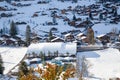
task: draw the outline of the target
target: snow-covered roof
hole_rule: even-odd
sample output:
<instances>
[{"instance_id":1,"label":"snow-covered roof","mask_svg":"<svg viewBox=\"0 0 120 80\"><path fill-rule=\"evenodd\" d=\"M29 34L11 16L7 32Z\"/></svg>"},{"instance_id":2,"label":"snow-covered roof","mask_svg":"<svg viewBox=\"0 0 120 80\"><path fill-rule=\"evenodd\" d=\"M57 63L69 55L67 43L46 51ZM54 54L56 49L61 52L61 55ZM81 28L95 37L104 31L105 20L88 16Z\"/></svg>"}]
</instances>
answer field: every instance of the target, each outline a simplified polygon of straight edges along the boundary
<instances>
[{"instance_id":1,"label":"snow-covered roof","mask_svg":"<svg viewBox=\"0 0 120 80\"><path fill-rule=\"evenodd\" d=\"M69 33L63 36L65 36L66 37L71 35L73 34Z\"/></svg>"},{"instance_id":2,"label":"snow-covered roof","mask_svg":"<svg viewBox=\"0 0 120 80\"><path fill-rule=\"evenodd\" d=\"M41 61L41 59L39 58L33 58L33 59L29 61Z\"/></svg>"},{"instance_id":3,"label":"snow-covered roof","mask_svg":"<svg viewBox=\"0 0 120 80\"><path fill-rule=\"evenodd\" d=\"M82 36L83 34L84 33L80 33L76 36Z\"/></svg>"},{"instance_id":4,"label":"snow-covered roof","mask_svg":"<svg viewBox=\"0 0 120 80\"><path fill-rule=\"evenodd\" d=\"M13 38L10 38L10 40L15 41L17 41Z\"/></svg>"},{"instance_id":5,"label":"snow-covered roof","mask_svg":"<svg viewBox=\"0 0 120 80\"><path fill-rule=\"evenodd\" d=\"M83 36L82 35L81 40L87 38L86 36Z\"/></svg>"},{"instance_id":6,"label":"snow-covered roof","mask_svg":"<svg viewBox=\"0 0 120 80\"><path fill-rule=\"evenodd\" d=\"M63 60L63 57L56 57L55 60Z\"/></svg>"},{"instance_id":7,"label":"snow-covered roof","mask_svg":"<svg viewBox=\"0 0 120 80\"><path fill-rule=\"evenodd\" d=\"M57 37L53 39L50 41L54 41L58 39L65 40L59 37Z\"/></svg>"},{"instance_id":8,"label":"snow-covered roof","mask_svg":"<svg viewBox=\"0 0 120 80\"><path fill-rule=\"evenodd\" d=\"M101 34L101 35L96 36L99 38L105 36L105 34Z\"/></svg>"},{"instance_id":9,"label":"snow-covered roof","mask_svg":"<svg viewBox=\"0 0 120 80\"><path fill-rule=\"evenodd\" d=\"M65 57L64 60L74 60L76 58L70 57Z\"/></svg>"},{"instance_id":10,"label":"snow-covered roof","mask_svg":"<svg viewBox=\"0 0 120 80\"><path fill-rule=\"evenodd\" d=\"M76 43L66 43L60 42L56 42L54 43L43 43L31 44L28 48L28 49L27 53L31 53L34 52L38 54L41 52L43 52L47 54L49 52L53 53L57 51L59 51L57 52L64 54L62 53L67 53L67 52L71 54L75 54L76 52Z\"/></svg>"}]
</instances>

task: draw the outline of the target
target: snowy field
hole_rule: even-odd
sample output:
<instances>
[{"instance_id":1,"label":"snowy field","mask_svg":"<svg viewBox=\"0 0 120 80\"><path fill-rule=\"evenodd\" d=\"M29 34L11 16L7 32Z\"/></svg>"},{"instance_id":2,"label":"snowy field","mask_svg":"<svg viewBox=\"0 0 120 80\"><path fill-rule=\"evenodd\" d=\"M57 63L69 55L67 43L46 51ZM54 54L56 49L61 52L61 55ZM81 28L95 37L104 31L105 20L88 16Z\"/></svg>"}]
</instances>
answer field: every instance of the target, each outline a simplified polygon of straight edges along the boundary
<instances>
[{"instance_id":1,"label":"snowy field","mask_svg":"<svg viewBox=\"0 0 120 80\"><path fill-rule=\"evenodd\" d=\"M90 74L93 78L89 80L109 80L109 78L116 77L120 77L120 51L118 49L108 48L109 49L95 51L81 52L78 53L79 56L85 56L90 63L92 65L89 69Z\"/></svg>"},{"instance_id":2,"label":"snowy field","mask_svg":"<svg viewBox=\"0 0 120 80\"><path fill-rule=\"evenodd\" d=\"M91 76L93 77L88 80L107 80L112 77L119 77L120 75L120 53L118 49L108 48L109 49L95 51L81 52L78 53L79 56L85 56L92 66L89 68L90 76ZM27 49L28 48L16 48L4 47L0 47L0 52L2 56L4 64L5 69L4 74L8 73L9 71L10 70L20 62L26 53Z\"/></svg>"},{"instance_id":3,"label":"snowy field","mask_svg":"<svg viewBox=\"0 0 120 80\"><path fill-rule=\"evenodd\" d=\"M4 64L5 70L4 69L4 74L6 74L14 67L22 60L26 53L27 49L27 48L22 47L24 48L20 48L6 47L0 47L0 53L2 56Z\"/></svg>"}]
</instances>

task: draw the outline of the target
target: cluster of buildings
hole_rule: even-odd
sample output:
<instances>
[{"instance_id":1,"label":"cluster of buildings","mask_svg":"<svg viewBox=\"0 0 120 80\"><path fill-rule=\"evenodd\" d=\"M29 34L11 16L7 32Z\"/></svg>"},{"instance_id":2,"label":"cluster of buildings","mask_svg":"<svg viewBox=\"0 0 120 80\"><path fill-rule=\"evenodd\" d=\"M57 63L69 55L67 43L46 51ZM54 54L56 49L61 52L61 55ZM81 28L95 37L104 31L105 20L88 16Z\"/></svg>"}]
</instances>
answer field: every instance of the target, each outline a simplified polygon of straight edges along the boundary
<instances>
[{"instance_id":1,"label":"cluster of buildings","mask_svg":"<svg viewBox=\"0 0 120 80\"><path fill-rule=\"evenodd\" d=\"M25 46L26 44L25 39L21 36L17 35L13 37L12 37L8 34L2 34L0 38L0 45L5 46Z\"/></svg>"}]
</instances>

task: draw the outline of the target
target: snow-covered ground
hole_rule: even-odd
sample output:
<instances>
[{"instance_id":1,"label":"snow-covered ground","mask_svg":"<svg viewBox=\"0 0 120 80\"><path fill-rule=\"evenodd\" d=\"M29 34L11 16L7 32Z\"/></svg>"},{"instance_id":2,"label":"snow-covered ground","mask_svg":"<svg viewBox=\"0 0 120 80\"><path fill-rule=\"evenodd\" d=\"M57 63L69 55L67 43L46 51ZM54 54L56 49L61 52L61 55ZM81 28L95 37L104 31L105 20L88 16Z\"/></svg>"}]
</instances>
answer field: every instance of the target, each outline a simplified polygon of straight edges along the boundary
<instances>
[{"instance_id":1,"label":"snow-covered ground","mask_svg":"<svg viewBox=\"0 0 120 80\"><path fill-rule=\"evenodd\" d=\"M6 5L11 8L15 8L18 10L16 11L1 11L0 13L11 13L15 16L11 17L3 18L0 19L0 26L1 26L0 28L5 27L7 27L9 30L10 26L9 28L10 24L10 20L11 22L12 20L16 22L19 21L23 22L23 21L27 23L27 25L30 25L31 29L35 31L37 33L41 35L42 34L44 33L40 32L40 30L44 31L48 31L47 32L53 27L59 28L58 29L59 32L63 32L69 30L76 29L72 27L71 27L68 25L64 25L65 21L64 23L63 20L58 20L57 18L57 21L59 25L53 26L43 26L42 24L46 22L52 22L52 17L49 15L51 15L51 11L49 11L49 8L58 8L59 10L63 9L67 9L69 6L73 6L71 7L73 8L78 5L82 5L80 6L87 5L85 6L95 3L95 0L90 0L92 1L86 0L81 0L77 3L73 3L70 1L64 2L64 3L60 1L54 0L51 1L50 3L46 4L38 4L36 3L40 0L37 0L33 1L22 1L18 3L27 4L31 3L31 6L23 7L19 7L13 6L5 2L0 2L0 6L6 6ZM20 34L24 35L25 33L26 25L18 25L19 33ZM40 12L36 14L38 14L38 17L32 17L35 12ZM72 18L73 14L68 14L70 15L66 15L70 18ZM43 16L40 14L45 13L48 15ZM58 14L60 14L61 16L60 10ZM24 13L22 14L16 14L18 13ZM33 27L38 26L35 28Z\"/></svg>"},{"instance_id":2,"label":"snow-covered ground","mask_svg":"<svg viewBox=\"0 0 120 80\"><path fill-rule=\"evenodd\" d=\"M120 51L118 49L108 48L109 49L95 51L81 52L78 53L79 56L85 56L92 66L89 68L90 76L91 74L92 78L91 80L109 80L109 78L116 77L120 77Z\"/></svg>"},{"instance_id":3,"label":"snow-covered ground","mask_svg":"<svg viewBox=\"0 0 120 80\"><path fill-rule=\"evenodd\" d=\"M3 59L5 70L4 69L4 74L6 74L14 67L22 60L26 53L27 49L28 48L22 47L15 48L13 47L0 47L0 53Z\"/></svg>"},{"instance_id":4,"label":"snow-covered ground","mask_svg":"<svg viewBox=\"0 0 120 80\"><path fill-rule=\"evenodd\" d=\"M64 3L56 0L51 0L53 1L47 4L36 4L38 3L36 2L40 0L34 0L36 1L21 1L20 3L24 4L27 3L31 3L31 6L23 7L17 7L7 4L9 3L4 2L0 2L0 6L4 6L5 8L6 4L9 8L15 8L18 10L16 11L0 11L0 15L2 13L11 13L15 16L6 18L4 17L0 18L0 29L2 29L4 27L10 28L10 21L14 20L16 22L23 22L23 21L27 23L28 26L29 24L32 30L33 31L41 35L44 35L42 31L44 31L49 32L50 28L54 27L58 29L59 35L62 32L70 30L76 30L76 28L70 26L64 23L63 19L57 19L58 25L50 26L47 25L43 26L42 24L46 22L52 22L52 19L50 11L47 9L52 8L56 8L60 9L58 10L59 12L57 14L61 15L60 11L59 10L61 10L65 8L66 10L70 5L73 8L78 5L82 5L80 6L87 5L85 6L95 3L95 0L79 0L79 2L77 3L73 3L68 1ZM113 77L120 77L120 52L116 49L110 48L108 49L95 51L83 52L78 53L79 55L80 56L85 55L92 65L92 66L89 70L93 77L92 80L94 79L99 80L103 79L108 80L108 78ZM5 69L4 74L8 73L13 67L19 63L26 53L27 49L28 48L22 48L4 47L0 47L0 54L2 55ZM105 34L109 32L114 28L116 28L119 32L120 28L120 23L116 24L108 24L107 21L103 23L101 23L95 24L93 27L94 31L97 31L97 33L95 33L95 36L102 35L100 34ZM26 25L17 25L17 26L19 30L19 34L25 35L25 33ZM68 13L68 15L64 15L62 16L66 16L71 19L72 19L73 15L72 13ZM38 12L38 17L32 17L35 12ZM81 18L86 16L80 16L76 15L77 19L79 17ZM41 13L46 13L47 15L42 16ZM120 6L118 12L120 15ZM46 47L51 47L50 45ZM17 13L21 13L22 14L17 14ZM33 45L32 47L34 47ZM61 47L63 47L62 45Z\"/></svg>"},{"instance_id":5,"label":"snow-covered ground","mask_svg":"<svg viewBox=\"0 0 120 80\"><path fill-rule=\"evenodd\" d=\"M50 26L46 25L42 25L45 24L47 22L52 22L51 11L50 12L49 8L58 8L58 10L56 10L58 15L61 16L65 17L65 16L71 19L73 18L73 14L72 12L68 12L68 14L66 15L61 14L61 11L60 10L64 9L68 9L69 6L71 6L73 10L76 7L74 6L81 5L81 6L85 5L87 6L95 3L97 1L95 0L79 0L78 3L72 3L71 1L67 1L63 3L63 2L55 0L53 0L49 3L45 4L37 4L38 0L34 0L36 1L24 1L18 2L24 4L29 4L30 2L31 6L21 7L19 7L13 6L5 2L0 2L0 6L6 6L6 5L11 8L15 8L18 10L14 11L1 11L0 14L3 13L11 13L14 15L11 17L6 17L8 18L2 17L0 20L0 30L3 27L5 27L9 29L10 27L10 23L13 19L14 22L25 22L28 24L21 25L17 25L19 32L19 34L25 35L26 26L29 25L30 25L32 32L34 32L38 34L43 36L43 35L47 34L42 31L50 32L48 31L53 27L57 28L58 30L58 32L59 36L61 32L64 32L69 30L77 30L75 29L77 28L75 28L70 26L66 23L62 20L64 19L58 19L58 18L56 19L58 23L58 25L54 25ZM111 25L104 25L108 23L98 23L100 24L95 24L93 27L94 31L97 31L97 34L96 35L104 34L109 32L113 29L111 28L118 28L116 29L120 30L119 24L114 25L110 24ZM77 19L78 18L82 18L84 19L86 18L85 16L81 16L76 14ZM38 17L32 17L34 13L38 14ZM40 15L43 13L48 14L46 15ZM76 29L78 30L83 30L79 28L79 29ZM119 14L119 9L118 12ZM18 14L19 13L21 14Z\"/></svg>"},{"instance_id":6,"label":"snow-covered ground","mask_svg":"<svg viewBox=\"0 0 120 80\"><path fill-rule=\"evenodd\" d=\"M119 22L119 24L115 24L103 23L99 23L101 24L96 24L92 27L94 31L97 31L97 33L95 33L95 36L100 36L98 35L105 34L111 32L116 29L116 33L118 33L120 30L120 26L119 28L120 24Z\"/></svg>"},{"instance_id":7,"label":"snow-covered ground","mask_svg":"<svg viewBox=\"0 0 120 80\"><path fill-rule=\"evenodd\" d=\"M120 75L120 51L118 49L108 48L109 49L94 51L82 52L76 53L80 56L86 56L87 60L89 60L89 61L92 66L89 68L90 76L91 76L93 77L88 80L107 80L112 77L119 77ZM26 53L27 49L28 48L16 48L4 47L0 47L0 53L2 56L4 64L5 69L4 74L8 73L9 71L10 70L20 62Z\"/></svg>"}]
</instances>

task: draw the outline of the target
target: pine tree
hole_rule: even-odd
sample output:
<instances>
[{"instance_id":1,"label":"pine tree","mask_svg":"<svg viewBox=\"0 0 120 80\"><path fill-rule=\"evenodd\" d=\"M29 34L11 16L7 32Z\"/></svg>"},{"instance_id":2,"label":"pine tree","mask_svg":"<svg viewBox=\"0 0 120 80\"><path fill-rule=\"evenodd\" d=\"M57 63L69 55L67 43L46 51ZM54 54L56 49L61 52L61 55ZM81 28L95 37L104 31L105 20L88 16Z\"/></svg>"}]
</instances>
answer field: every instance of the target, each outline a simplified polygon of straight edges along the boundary
<instances>
[{"instance_id":1,"label":"pine tree","mask_svg":"<svg viewBox=\"0 0 120 80\"><path fill-rule=\"evenodd\" d=\"M49 41L51 41L53 37L52 30L50 30L49 33Z\"/></svg>"},{"instance_id":2,"label":"pine tree","mask_svg":"<svg viewBox=\"0 0 120 80\"><path fill-rule=\"evenodd\" d=\"M101 20L103 20L103 15L104 14L100 13L99 18Z\"/></svg>"},{"instance_id":3,"label":"pine tree","mask_svg":"<svg viewBox=\"0 0 120 80\"><path fill-rule=\"evenodd\" d=\"M54 15L53 18L53 24L56 25L57 21L56 23L56 19Z\"/></svg>"},{"instance_id":4,"label":"pine tree","mask_svg":"<svg viewBox=\"0 0 120 80\"><path fill-rule=\"evenodd\" d=\"M21 62L20 67L19 65L18 77L18 78L22 78L21 77L28 74L29 72L28 67L27 69L27 64L25 62Z\"/></svg>"},{"instance_id":5,"label":"pine tree","mask_svg":"<svg viewBox=\"0 0 120 80\"><path fill-rule=\"evenodd\" d=\"M73 19L75 22L76 20L76 16L74 14Z\"/></svg>"},{"instance_id":6,"label":"pine tree","mask_svg":"<svg viewBox=\"0 0 120 80\"><path fill-rule=\"evenodd\" d=\"M3 61L1 55L0 56L0 74L3 74L4 69L3 65Z\"/></svg>"},{"instance_id":7,"label":"pine tree","mask_svg":"<svg viewBox=\"0 0 120 80\"><path fill-rule=\"evenodd\" d=\"M0 35L4 34L3 33L3 29L0 29Z\"/></svg>"},{"instance_id":8,"label":"pine tree","mask_svg":"<svg viewBox=\"0 0 120 80\"><path fill-rule=\"evenodd\" d=\"M115 7L113 16L116 17L118 15L117 10Z\"/></svg>"},{"instance_id":9,"label":"pine tree","mask_svg":"<svg viewBox=\"0 0 120 80\"><path fill-rule=\"evenodd\" d=\"M30 27L31 26L27 25L26 30L26 46L29 46L31 41L30 37L31 31Z\"/></svg>"},{"instance_id":10,"label":"pine tree","mask_svg":"<svg viewBox=\"0 0 120 80\"><path fill-rule=\"evenodd\" d=\"M5 32L5 27L3 27L2 31L3 29L3 34L5 34L6 30Z\"/></svg>"},{"instance_id":11,"label":"pine tree","mask_svg":"<svg viewBox=\"0 0 120 80\"><path fill-rule=\"evenodd\" d=\"M10 25L10 35L13 36L17 35L17 29L15 24L13 20Z\"/></svg>"},{"instance_id":12,"label":"pine tree","mask_svg":"<svg viewBox=\"0 0 120 80\"><path fill-rule=\"evenodd\" d=\"M89 14L89 17L92 21L93 19L93 17L91 11Z\"/></svg>"}]
</instances>

